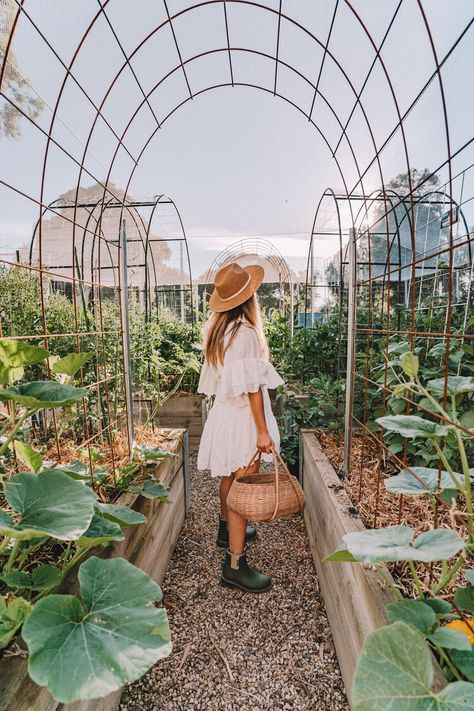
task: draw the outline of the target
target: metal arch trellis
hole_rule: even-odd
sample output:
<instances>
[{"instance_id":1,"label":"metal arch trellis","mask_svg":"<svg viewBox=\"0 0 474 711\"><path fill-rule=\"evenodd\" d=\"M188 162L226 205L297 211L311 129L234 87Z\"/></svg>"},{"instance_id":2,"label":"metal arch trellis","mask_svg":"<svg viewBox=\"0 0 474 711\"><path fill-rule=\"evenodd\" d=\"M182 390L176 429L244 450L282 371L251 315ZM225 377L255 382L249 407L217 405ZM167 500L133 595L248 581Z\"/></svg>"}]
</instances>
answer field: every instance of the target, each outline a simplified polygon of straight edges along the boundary
<instances>
[{"instance_id":1,"label":"metal arch trellis","mask_svg":"<svg viewBox=\"0 0 474 711\"><path fill-rule=\"evenodd\" d=\"M384 204L377 221L385 221L387 258L382 277L382 305L387 301L382 328L373 328L373 288L379 289L380 274L372 273L370 226L351 234L348 271L352 286L349 295L357 289L367 291L368 320L363 329L349 319L348 343L353 345L361 333L368 343L377 332L386 338L386 352L392 335L409 335L411 346L420 335L416 328L417 267L426 257L417 257L415 210L417 205L416 191L420 186L413 183L411 157L406 132L407 119L429 86L438 84L442 107L441 124L445 141L445 155L430 175L446 169L448 176L445 186L449 215L447 244L429 259L447 255L449 259L446 322L442 333L429 333L428 337L445 339L447 353L454 334L451 328L454 257L456 250L466 245L471 249L471 234L461 243L454 243L453 228L454 182L453 165L474 142L474 135L453 150L442 70L473 25L474 18L468 21L443 56L439 57L427 13L421 0L415 5L432 53L433 69L407 107L401 108L400 99L383 57L384 45L404 4L401 0L394 6L381 39L376 40L354 3L347 0L335 0L329 30L324 40L317 37L316 32L284 10L282 1L277 7L251 0L202 0L171 14L165 2L166 19L153 27L144 27L143 35L127 53L109 13L114 0L98 0L97 10L76 45L70 59L64 60L33 16L25 0L15 0L16 6L0 69L1 97L45 142L39 190L36 194L5 179L0 184L23 199L36 205L40 215L38 225L39 267L28 266L38 272L41 283L42 336L46 345L53 336L46 328L43 276L49 274L43 263L42 211L56 209L47 205L47 176L52 169L51 155L54 149L78 169L72 218L71 263L76 259L76 232L82 233L84 245L86 231L77 218L80 186L84 178L92 178L104 190L99 205L100 217L94 229L88 230L98 242L98 260L102 258L101 221L107 198L119 202L120 226L128 209L128 193L138 165L159 130L181 107L211 91L229 86L255 89L276 97L295 108L317 131L335 163L351 212L351 224L356 225L350 199L362 199L366 213L371 193L365 195L365 182L374 166L381 186L386 184L382 160L385 150L395 135L399 135L408 179L405 193L397 196L384 190L377 200ZM50 124L43 128L10 94L4 84L5 69L18 23L27 23L62 68L64 74L51 111ZM87 49L87 43L97 23L104 19L111 31L110 42L119 49L124 61L109 81L103 96L95 100L77 76L77 60ZM373 59L357 88L332 48L331 39L343 6L373 50ZM184 17L195 18L202 9L212 7L223 14L226 29L222 44L185 58L174 25ZM93 116L81 156L77 157L56 137L56 129L68 82L76 86ZM178 61L146 91L134 65L134 58L152 38L171 29ZM265 20L277 20L277 29L273 53L254 47L236 46L232 41L232 19L229 8L236 12L244 8L258 11ZM380 71L389 91L390 105L396 113L396 122L379 142L375 139L374 128L364 97L364 90L376 66ZM316 81L297 68L296 63L283 59L280 44L281 33L288 25L323 52ZM141 96L124 129L118 129L108 120L105 109L112 91L125 71L130 72ZM116 142L104 181L98 180L86 163L91 144L100 121L107 126ZM219 52L228 59L229 79L193 91L190 67L204 57L219 56ZM391 275L401 280L402 269L410 269L408 321L403 329L391 327ZM234 61L238 56L251 56L274 62L272 88L255 81L239 81ZM390 214L398 221L397 206L402 206L408 223L412 260L401 266L401 249L398 243L398 267L391 262ZM323 91L321 78L329 71L336 72L350 92L354 105L343 121L330 97ZM152 105L153 94L167 87L179 73L185 78L188 96L173 103L161 117ZM351 119L358 109L368 133L373 154L363 168L351 130ZM280 81L279 68L289 71L293 81L302 80L312 93L311 109L285 93ZM143 105L149 108L153 126L136 152L129 149L127 139ZM110 187L111 175L122 151L132 161L123 196L114 195ZM321 99L338 128L338 138L332 142L319 122L315 106L316 99ZM368 233L368 279L358 279L356 253ZM74 268L70 279L73 297L78 349L84 334L79 332L76 288L87 282ZM116 240L107 243L107 250L119 263L122 249L118 233ZM364 422L353 420L352 403L349 384L348 412L352 421L363 428ZM99 334L105 336L102 311L99 307ZM120 272L113 287L118 294L123 287ZM347 371L351 382L356 375L352 360ZM350 164L344 165L343 147L348 149ZM353 168L357 178L351 187L348 174ZM444 363L445 383L450 370L447 356Z\"/></svg>"},{"instance_id":2,"label":"metal arch trellis","mask_svg":"<svg viewBox=\"0 0 474 711\"><path fill-rule=\"evenodd\" d=\"M89 216L82 228L81 255L80 261L75 254L73 264L50 264L50 273L63 269L76 270L80 282L94 285L95 275L104 269L112 270L112 288L118 288L118 266L113 260L109 244L115 245L117 240L106 237L102 225L104 215L108 210L125 209L127 214L136 227L138 239L127 239L127 243L140 242L143 252L143 262L133 266L144 270L144 290L145 314L147 319L151 319L151 310L154 302L157 312L159 309L157 291L160 281L154 254L149 245L160 242L165 243L178 242L184 245L189 276L187 286L181 285L180 290L182 303L186 292L190 297L190 321L194 323L192 272L187 237L181 216L175 202L164 194L155 196L152 200L129 201L125 204L112 197L101 207L101 199L91 202L67 202L58 198L42 211L41 219L44 220L49 210L58 216L59 209L63 213L69 210L85 209ZM153 219L158 208L163 205L172 205L182 237L171 237L153 238L150 233ZM105 266L97 265L97 242L105 244L110 258L110 265ZM39 230L39 220L35 225L30 243L28 258L29 267L33 266L35 241ZM92 244L89 250L91 281L84 279L86 260L86 239L90 234L92 239ZM140 212L140 208L152 208L147 221ZM96 226L94 230L89 228L90 220L94 220ZM68 277L60 272L55 275L59 279ZM185 309L181 307L181 319L185 320ZM150 261L153 272L153 279L150 278ZM184 259L181 259L181 267L184 268ZM155 285L153 294L151 284Z\"/></svg>"},{"instance_id":3,"label":"metal arch trellis","mask_svg":"<svg viewBox=\"0 0 474 711\"><path fill-rule=\"evenodd\" d=\"M234 261L247 256L256 256L264 259L277 274L281 293L280 308L282 313L289 311L287 315L290 327L290 335L293 336L294 316L294 282L291 270L287 262L273 244L267 240L260 237L248 237L240 240L228 246L217 255L211 264L206 274L204 283L205 287L203 295L203 311L205 315L207 300L207 287L213 284L217 270ZM286 283L288 290L289 304L286 304L283 292L283 287Z\"/></svg>"}]
</instances>

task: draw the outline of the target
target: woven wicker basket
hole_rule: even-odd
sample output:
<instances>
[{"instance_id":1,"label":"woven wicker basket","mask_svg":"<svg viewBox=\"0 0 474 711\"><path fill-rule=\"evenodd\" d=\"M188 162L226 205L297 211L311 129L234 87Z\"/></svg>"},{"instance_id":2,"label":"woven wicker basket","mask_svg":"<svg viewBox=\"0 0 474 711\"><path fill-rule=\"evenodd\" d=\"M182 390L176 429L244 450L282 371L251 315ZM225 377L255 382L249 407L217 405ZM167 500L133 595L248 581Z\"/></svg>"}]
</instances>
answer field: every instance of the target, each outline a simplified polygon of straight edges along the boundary
<instances>
[{"instance_id":1,"label":"woven wicker basket","mask_svg":"<svg viewBox=\"0 0 474 711\"><path fill-rule=\"evenodd\" d=\"M235 479L230 489L227 499L227 504L230 510L247 519L255 521L268 521L285 516L294 515L303 511L305 503L303 492L298 482L289 472L284 462L276 451L272 450L274 465L274 472L266 473L267 472L246 473L251 465L257 460L260 466L260 456L256 453L242 475ZM283 466L284 472L278 472L278 463L277 456Z\"/></svg>"}]
</instances>

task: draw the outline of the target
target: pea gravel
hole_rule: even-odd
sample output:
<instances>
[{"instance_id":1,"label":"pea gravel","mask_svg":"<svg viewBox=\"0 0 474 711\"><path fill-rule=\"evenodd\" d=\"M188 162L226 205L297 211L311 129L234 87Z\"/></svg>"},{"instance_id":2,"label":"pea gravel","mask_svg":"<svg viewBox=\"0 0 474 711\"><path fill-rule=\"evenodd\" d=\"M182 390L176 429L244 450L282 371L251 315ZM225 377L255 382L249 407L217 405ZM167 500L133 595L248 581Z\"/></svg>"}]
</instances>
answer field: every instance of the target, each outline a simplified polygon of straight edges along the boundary
<instances>
[{"instance_id":1,"label":"pea gravel","mask_svg":"<svg viewBox=\"0 0 474 711\"><path fill-rule=\"evenodd\" d=\"M266 524L258 524L259 540L249 548L248 558L257 568L273 577L273 588L265 594L253 595L224 588L218 583L224 552L215 546L218 512L218 482L205 473L196 471L194 456L192 462L192 504L162 585L172 631L173 653L153 668L140 680L124 691L119 711L275 711L279 710L318 711L345 711L349 710L302 517L281 520Z\"/></svg>"}]
</instances>

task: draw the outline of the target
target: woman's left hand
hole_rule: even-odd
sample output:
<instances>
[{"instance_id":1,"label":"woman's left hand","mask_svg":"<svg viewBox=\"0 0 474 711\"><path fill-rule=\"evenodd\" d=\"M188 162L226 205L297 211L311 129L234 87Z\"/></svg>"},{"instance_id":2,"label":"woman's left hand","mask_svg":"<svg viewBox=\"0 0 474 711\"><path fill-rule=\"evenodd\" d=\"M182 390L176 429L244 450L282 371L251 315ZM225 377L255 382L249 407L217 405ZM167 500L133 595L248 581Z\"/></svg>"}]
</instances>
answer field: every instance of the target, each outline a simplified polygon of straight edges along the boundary
<instances>
[{"instance_id":1,"label":"woman's left hand","mask_svg":"<svg viewBox=\"0 0 474 711\"><path fill-rule=\"evenodd\" d=\"M270 453L274 445L272 440L268 432L258 433L256 446L258 451L262 453Z\"/></svg>"}]
</instances>

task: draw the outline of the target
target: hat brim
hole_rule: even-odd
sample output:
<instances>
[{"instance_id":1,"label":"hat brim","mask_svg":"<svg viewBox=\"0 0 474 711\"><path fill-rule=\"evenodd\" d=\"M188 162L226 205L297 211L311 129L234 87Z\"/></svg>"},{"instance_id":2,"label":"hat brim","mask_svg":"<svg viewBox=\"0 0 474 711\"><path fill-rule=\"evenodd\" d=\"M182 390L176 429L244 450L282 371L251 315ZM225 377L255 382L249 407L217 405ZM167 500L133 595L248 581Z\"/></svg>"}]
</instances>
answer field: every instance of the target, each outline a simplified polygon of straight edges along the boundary
<instances>
[{"instance_id":1,"label":"hat brim","mask_svg":"<svg viewBox=\"0 0 474 711\"><path fill-rule=\"evenodd\" d=\"M249 283L243 291L231 299L225 301L221 299L216 289L212 293L209 300L209 307L211 311L219 313L231 310L242 304L250 298L257 290L260 286L264 277L264 269L259 265L249 265L242 268L250 275L250 279Z\"/></svg>"}]
</instances>

